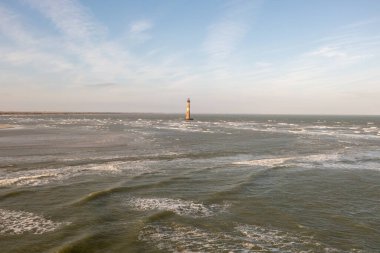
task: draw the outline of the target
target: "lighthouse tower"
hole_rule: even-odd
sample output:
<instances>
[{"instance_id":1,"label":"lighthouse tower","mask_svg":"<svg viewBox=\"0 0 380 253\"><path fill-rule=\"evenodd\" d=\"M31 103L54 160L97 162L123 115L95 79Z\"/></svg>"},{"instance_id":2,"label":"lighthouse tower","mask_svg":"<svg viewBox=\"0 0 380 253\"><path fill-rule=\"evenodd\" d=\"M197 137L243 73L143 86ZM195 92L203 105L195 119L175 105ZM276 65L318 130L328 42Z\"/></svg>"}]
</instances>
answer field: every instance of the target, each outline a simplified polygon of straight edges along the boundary
<instances>
[{"instance_id":1,"label":"lighthouse tower","mask_svg":"<svg viewBox=\"0 0 380 253\"><path fill-rule=\"evenodd\" d=\"M185 120L193 120L190 115L190 98L187 99L186 113Z\"/></svg>"}]
</instances>

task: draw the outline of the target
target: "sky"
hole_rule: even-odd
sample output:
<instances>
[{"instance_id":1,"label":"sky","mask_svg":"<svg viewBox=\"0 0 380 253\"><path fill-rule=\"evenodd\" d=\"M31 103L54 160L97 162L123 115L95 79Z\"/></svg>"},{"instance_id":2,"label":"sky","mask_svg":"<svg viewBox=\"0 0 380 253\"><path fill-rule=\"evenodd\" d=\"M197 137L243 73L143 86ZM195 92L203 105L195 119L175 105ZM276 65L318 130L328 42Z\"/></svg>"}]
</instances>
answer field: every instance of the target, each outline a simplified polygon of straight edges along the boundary
<instances>
[{"instance_id":1,"label":"sky","mask_svg":"<svg viewBox=\"0 0 380 253\"><path fill-rule=\"evenodd\" d=\"M159 0L124 1L84 0L0 0L0 111L71 111L185 113L186 98L190 97L193 115L199 113L274 114L380 114L380 0L321 0L315 1L293 0Z\"/></svg>"}]
</instances>

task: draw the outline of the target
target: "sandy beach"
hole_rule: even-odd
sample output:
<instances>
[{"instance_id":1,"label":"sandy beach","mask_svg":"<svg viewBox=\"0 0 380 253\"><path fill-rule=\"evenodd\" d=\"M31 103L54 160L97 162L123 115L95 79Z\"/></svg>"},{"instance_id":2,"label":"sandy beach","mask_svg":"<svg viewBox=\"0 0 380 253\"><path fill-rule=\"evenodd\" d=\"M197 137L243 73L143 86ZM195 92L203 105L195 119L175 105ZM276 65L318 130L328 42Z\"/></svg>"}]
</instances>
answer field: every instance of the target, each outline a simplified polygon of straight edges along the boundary
<instances>
[{"instance_id":1,"label":"sandy beach","mask_svg":"<svg viewBox=\"0 0 380 253\"><path fill-rule=\"evenodd\" d=\"M0 124L0 129L3 129L14 128L14 126L7 124Z\"/></svg>"}]
</instances>

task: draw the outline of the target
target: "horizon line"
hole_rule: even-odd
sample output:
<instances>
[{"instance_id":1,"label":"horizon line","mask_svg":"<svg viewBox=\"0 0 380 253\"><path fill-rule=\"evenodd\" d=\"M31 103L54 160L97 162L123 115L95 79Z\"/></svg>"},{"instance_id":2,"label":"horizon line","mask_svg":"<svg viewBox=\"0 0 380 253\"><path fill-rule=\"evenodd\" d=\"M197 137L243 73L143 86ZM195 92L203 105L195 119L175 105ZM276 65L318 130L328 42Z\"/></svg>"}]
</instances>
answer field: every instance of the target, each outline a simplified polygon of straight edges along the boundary
<instances>
[{"instance_id":1,"label":"horizon line","mask_svg":"<svg viewBox=\"0 0 380 253\"><path fill-rule=\"evenodd\" d=\"M49 114L53 115L66 114L160 114L171 115L169 114L176 115L185 115L185 113L179 112L169 112L171 113L165 112L117 112L107 111L103 112L99 111L0 111L0 115L19 115L23 114L32 115L40 115L45 114L49 115ZM208 113L203 112L201 113L195 113L195 115L243 115L250 116L248 115L256 116L260 116L258 115L264 116L268 115L277 116L380 116L380 114L327 114L319 113L321 114L315 113L308 114L300 113Z\"/></svg>"}]
</instances>

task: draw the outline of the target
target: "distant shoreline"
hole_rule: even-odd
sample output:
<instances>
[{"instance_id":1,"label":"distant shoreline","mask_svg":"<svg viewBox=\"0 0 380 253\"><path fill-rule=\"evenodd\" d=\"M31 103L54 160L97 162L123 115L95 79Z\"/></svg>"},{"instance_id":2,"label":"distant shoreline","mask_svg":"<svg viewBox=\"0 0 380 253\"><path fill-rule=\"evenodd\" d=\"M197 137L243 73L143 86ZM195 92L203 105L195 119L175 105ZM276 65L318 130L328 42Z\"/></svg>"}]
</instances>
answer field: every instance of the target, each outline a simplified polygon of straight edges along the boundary
<instances>
[{"instance_id":1,"label":"distant shoreline","mask_svg":"<svg viewBox=\"0 0 380 253\"><path fill-rule=\"evenodd\" d=\"M121 113L113 112L25 112L19 111L21 112L11 111L10 112L4 111L0 111L0 115L66 115L71 114L69 115L76 114L80 115L89 114L119 114Z\"/></svg>"}]
</instances>

